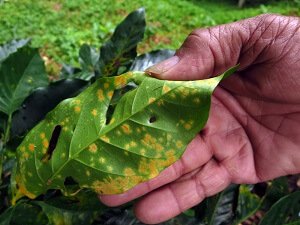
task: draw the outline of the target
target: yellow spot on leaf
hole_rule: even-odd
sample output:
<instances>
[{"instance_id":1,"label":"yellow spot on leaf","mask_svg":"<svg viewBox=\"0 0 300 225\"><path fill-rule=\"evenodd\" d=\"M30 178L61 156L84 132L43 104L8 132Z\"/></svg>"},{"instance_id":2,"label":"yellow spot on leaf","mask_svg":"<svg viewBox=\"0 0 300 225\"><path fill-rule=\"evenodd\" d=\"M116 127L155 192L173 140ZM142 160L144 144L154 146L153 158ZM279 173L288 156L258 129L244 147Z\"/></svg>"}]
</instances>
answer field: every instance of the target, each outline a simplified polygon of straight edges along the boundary
<instances>
[{"instance_id":1,"label":"yellow spot on leaf","mask_svg":"<svg viewBox=\"0 0 300 225\"><path fill-rule=\"evenodd\" d=\"M107 94L108 98L111 99L113 95L114 92L113 91L109 91Z\"/></svg>"},{"instance_id":2,"label":"yellow spot on leaf","mask_svg":"<svg viewBox=\"0 0 300 225\"><path fill-rule=\"evenodd\" d=\"M141 141L143 145L144 145L158 151L162 151L164 149L162 145L161 144L157 142L156 138L152 137L151 135L147 133Z\"/></svg>"},{"instance_id":3,"label":"yellow spot on leaf","mask_svg":"<svg viewBox=\"0 0 300 225\"><path fill-rule=\"evenodd\" d=\"M152 97L153 98L149 98L148 102L149 104L153 103L156 99Z\"/></svg>"},{"instance_id":4,"label":"yellow spot on leaf","mask_svg":"<svg viewBox=\"0 0 300 225\"><path fill-rule=\"evenodd\" d=\"M114 171L113 170L113 167L111 166L107 166L107 170L110 172Z\"/></svg>"},{"instance_id":5,"label":"yellow spot on leaf","mask_svg":"<svg viewBox=\"0 0 300 225\"><path fill-rule=\"evenodd\" d=\"M130 134L132 132L130 126L127 124L123 124L121 127L121 128L125 134Z\"/></svg>"},{"instance_id":6,"label":"yellow spot on leaf","mask_svg":"<svg viewBox=\"0 0 300 225\"><path fill-rule=\"evenodd\" d=\"M143 147L140 151L140 154L144 156L145 156L146 152L146 151Z\"/></svg>"},{"instance_id":7,"label":"yellow spot on leaf","mask_svg":"<svg viewBox=\"0 0 300 225\"><path fill-rule=\"evenodd\" d=\"M33 152L35 149L35 145L33 144L29 144L29 146L28 147L31 152Z\"/></svg>"},{"instance_id":8,"label":"yellow spot on leaf","mask_svg":"<svg viewBox=\"0 0 300 225\"><path fill-rule=\"evenodd\" d=\"M104 84L104 88L107 89L109 88L109 83L105 82Z\"/></svg>"},{"instance_id":9,"label":"yellow spot on leaf","mask_svg":"<svg viewBox=\"0 0 300 225\"><path fill-rule=\"evenodd\" d=\"M158 106L160 106L164 104L164 101L160 99L157 103Z\"/></svg>"},{"instance_id":10,"label":"yellow spot on leaf","mask_svg":"<svg viewBox=\"0 0 300 225\"><path fill-rule=\"evenodd\" d=\"M177 141L176 144L176 145L178 148L182 148L183 146L182 142L181 141Z\"/></svg>"},{"instance_id":11,"label":"yellow spot on leaf","mask_svg":"<svg viewBox=\"0 0 300 225\"><path fill-rule=\"evenodd\" d=\"M191 124L187 123L184 125L184 127L186 130L190 130L192 128Z\"/></svg>"},{"instance_id":12,"label":"yellow spot on leaf","mask_svg":"<svg viewBox=\"0 0 300 225\"><path fill-rule=\"evenodd\" d=\"M21 152L25 152L25 146L21 146L20 149Z\"/></svg>"},{"instance_id":13,"label":"yellow spot on leaf","mask_svg":"<svg viewBox=\"0 0 300 225\"><path fill-rule=\"evenodd\" d=\"M175 93L172 93L170 94L171 98L175 99L176 97Z\"/></svg>"},{"instance_id":14,"label":"yellow spot on leaf","mask_svg":"<svg viewBox=\"0 0 300 225\"><path fill-rule=\"evenodd\" d=\"M137 145L137 143L133 141L131 141L130 144L131 147L136 147Z\"/></svg>"},{"instance_id":15,"label":"yellow spot on leaf","mask_svg":"<svg viewBox=\"0 0 300 225\"><path fill-rule=\"evenodd\" d=\"M86 170L86 175L89 177L91 174L89 170Z\"/></svg>"},{"instance_id":16,"label":"yellow spot on leaf","mask_svg":"<svg viewBox=\"0 0 300 225\"><path fill-rule=\"evenodd\" d=\"M181 95L184 97L182 98L186 98L189 94L188 90L184 88L182 88L180 89Z\"/></svg>"},{"instance_id":17,"label":"yellow spot on leaf","mask_svg":"<svg viewBox=\"0 0 300 225\"><path fill-rule=\"evenodd\" d=\"M44 139L45 137L45 133L41 133L40 136L41 139Z\"/></svg>"},{"instance_id":18,"label":"yellow spot on leaf","mask_svg":"<svg viewBox=\"0 0 300 225\"><path fill-rule=\"evenodd\" d=\"M109 123L110 124L114 123L115 122L115 118L112 118Z\"/></svg>"},{"instance_id":19,"label":"yellow spot on leaf","mask_svg":"<svg viewBox=\"0 0 300 225\"><path fill-rule=\"evenodd\" d=\"M102 165L103 164L106 162L105 158L101 157L100 156L99 161Z\"/></svg>"},{"instance_id":20,"label":"yellow spot on leaf","mask_svg":"<svg viewBox=\"0 0 300 225\"><path fill-rule=\"evenodd\" d=\"M119 77L115 77L114 84L116 88L117 86L117 88L125 86L127 82L127 78L124 76L117 76Z\"/></svg>"},{"instance_id":21,"label":"yellow spot on leaf","mask_svg":"<svg viewBox=\"0 0 300 225\"><path fill-rule=\"evenodd\" d=\"M96 144L94 143L90 145L89 146L89 151L93 153L96 153L98 148Z\"/></svg>"},{"instance_id":22,"label":"yellow spot on leaf","mask_svg":"<svg viewBox=\"0 0 300 225\"><path fill-rule=\"evenodd\" d=\"M66 154L64 153L63 154L62 152L61 157L63 160L66 156Z\"/></svg>"},{"instance_id":23,"label":"yellow spot on leaf","mask_svg":"<svg viewBox=\"0 0 300 225\"><path fill-rule=\"evenodd\" d=\"M166 161L167 166L173 164L177 159L175 155L175 151L174 150L170 150L166 152L167 162Z\"/></svg>"},{"instance_id":24,"label":"yellow spot on leaf","mask_svg":"<svg viewBox=\"0 0 300 225\"><path fill-rule=\"evenodd\" d=\"M140 162L138 170L139 172L140 173L144 175L148 175L148 176L150 179L156 177L159 173L157 165L157 161L155 160L146 160L144 157Z\"/></svg>"},{"instance_id":25,"label":"yellow spot on leaf","mask_svg":"<svg viewBox=\"0 0 300 225\"><path fill-rule=\"evenodd\" d=\"M94 108L91 112L91 113L93 116L97 116L97 110L95 109Z\"/></svg>"},{"instance_id":26,"label":"yellow spot on leaf","mask_svg":"<svg viewBox=\"0 0 300 225\"><path fill-rule=\"evenodd\" d=\"M81 110L80 106L75 106L74 109L75 112L79 113Z\"/></svg>"},{"instance_id":27,"label":"yellow spot on leaf","mask_svg":"<svg viewBox=\"0 0 300 225\"><path fill-rule=\"evenodd\" d=\"M125 150L129 150L130 146L129 144L125 144L124 148Z\"/></svg>"},{"instance_id":28,"label":"yellow spot on leaf","mask_svg":"<svg viewBox=\"0 0 300 225\"><path fill-rule=\"evenodd\" d=\"M100 139L107 143L111 142L110 141L110 139L105 135L104 135L100 137Z\"/></svg>"},{"instance_id":29,"label":"yellow spot on leaf","mask_svg":"<svg viewBox=\"0 0 300 225\"><path fill-rule=\"evenodd\" d=\"M199 104L200 102L200 98L196 97L198 98L194 98L193 101L194 103Z\"/></svg>"},{"instance_id":30,"label":"yellow spot on leaf","mask_svg":"<svg viewBox=\"0 0 300 225\"><path fill-rule=\"evenodd\" d=\"M49 143L47 139L44 139L43 141L43 145L46 149L47 147L48 149Z\"/></svg>"},{"instance_id":31,"label":"yellow spot on leaf","mask_svg":"<svg viewBox=\"0 0 300 225\"><path fill-rule=\"evenodd\" d=\"M33 199L37 196L36 195L28 191L25 186L21 177L17 175L16 177L16 181L18 185L19 189L18 190L19 192L25 195L31 199Z\"/></svg>"},{"instance_id":32,"label":"yellow spot on leaf","mask_svg":"<svg viewBox=\"0 0 300 225\"><path fill-rule=\"evenodd\" d=\"M103 90L101 89L100 88L97 92L98 99L99 101L103 101L104 99Z\"/></svg>"},{"instance_id":33,"label":"yellow spot on leaf","mask_svg":"<svg viewBox=\"0 0 300 225\"><path fill-rule=\"evenodd\" d=\"M124 175L127 176L132 176L136 175L134 171L130 168L125 168L124 171Z\"/></svg>"},{"instance_id":34,"label":"yellow spot on leaf","mask_svg":"<svg viewBox=\"0 0 300 225\"><path fill-rule=\"evenodd\" d=\"M76 100L73 100L76 105L77 103L77 105L81 103L82 102L78 99L74 99Z\"/></svg>"},{"instance_id":35,"label":"yellow spot on leaf","mask_svg":"<svg viewBox=\"0 0 300 225\"><path fill-rule=\"evenodd\" d=\"M164 94L170 91L172 89L166 85L164 85L163 88L163 94Z\"/></svg>"},{"instance_id":36,"label":"yellow spot on leaf","mask_svg":"<svg viewBox=\"0 0 300 225\"><path fill-rule=\"evenodd\" d=\"M119 177L113 178L109 176L109 177L105 179L102 181L96 181L92 184L92 188L99 194L118 194L123 192L134 186L143 181L142 177L138 176L131 176Z\"/></svg>"},{"instance_id":37,"label":"yellow spot on leaf","mask_svg":"<svg viewBox=\"0 0 300 225\"><path fill-rule=\"evenodd\" d=\"M29 157L29 155L26 151L24 154L23 152L23 157L24 159L28 159Z\"/></svg>"}]
</instances>

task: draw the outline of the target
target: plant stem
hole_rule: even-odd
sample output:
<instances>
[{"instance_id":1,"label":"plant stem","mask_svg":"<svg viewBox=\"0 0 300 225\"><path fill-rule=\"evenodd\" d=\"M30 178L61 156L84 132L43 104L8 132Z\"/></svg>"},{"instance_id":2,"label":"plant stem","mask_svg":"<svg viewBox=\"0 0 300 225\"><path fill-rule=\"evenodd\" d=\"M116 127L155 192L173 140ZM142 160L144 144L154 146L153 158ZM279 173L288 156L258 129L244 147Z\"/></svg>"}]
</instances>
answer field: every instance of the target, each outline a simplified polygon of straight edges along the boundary
<instances>
[{"instance_id":1,"label":"plant stem","mask_svg":"<svg viewBox=\"0 0 300 225\"><path fill-rule=\"evenodd\" d=\"M12 118L12 114L9 114L7 122L4 136L4 140L3 142L4 146L6 145L9 139L11 126Z\"/></svg>"}]
</instances>

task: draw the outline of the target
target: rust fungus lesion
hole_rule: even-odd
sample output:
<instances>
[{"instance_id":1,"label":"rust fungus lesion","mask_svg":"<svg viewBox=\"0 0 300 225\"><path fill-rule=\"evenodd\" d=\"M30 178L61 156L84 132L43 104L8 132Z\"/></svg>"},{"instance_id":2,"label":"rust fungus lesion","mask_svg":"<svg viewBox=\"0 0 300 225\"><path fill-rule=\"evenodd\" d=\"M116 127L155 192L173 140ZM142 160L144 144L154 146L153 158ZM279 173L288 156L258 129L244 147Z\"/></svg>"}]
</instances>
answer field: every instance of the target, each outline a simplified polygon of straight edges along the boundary
<instances>
[{"instance_id":1,"label":"rust fungus lesion","mask_svg":"<svg viewBox=\"0 0 300 225\"><path fill-rule=\"evenodd\" d=\"M132 131L129 125L125 123L121 126L122 131L126 134L128 134L132 133Z\"/></svg>"},{"instance_id":2,"label":"rust fungus lesion","mask_svg":"<svg viewBox=\"0 0 300 225\"><path fill-rule=\"evenodd\" d=\"M91 143L93 144L90 144L88 150L92 153L96 153L98 149L97 145L95 143Z\"/></svg>"},{"instance_id":3,"label":"rust fungus lesion","mask_svg":"<svg viewBox=\"0 0 300 225\"><path fill-rule=\"evenodd\" d=\"M97 113L97 109L93 109L91 112L91 113L94 117L97 116L98 112Z\"/></svg>"},{"instance_id":4,"label":"rust fungus lesion","mask_svg":"<svg viewBox=\"0 0 300 225\"><path fill-rule=\"evenodd\" d=\"M31 142L28 146L28 148L32 153L35 149L35 145L32 143Z\"/></svg>"},{"instance_id":5,"label":"rust fungus lesion","mask_svg":"<svg viewBox=\"0 0 300 225\"><path fill-rule=\"evenodd\" d=\"M99 101L104 101L105 98L104 97L103 90L101 89L100 88L97 92L97 96Z\"/></svg>"}]
</instances>

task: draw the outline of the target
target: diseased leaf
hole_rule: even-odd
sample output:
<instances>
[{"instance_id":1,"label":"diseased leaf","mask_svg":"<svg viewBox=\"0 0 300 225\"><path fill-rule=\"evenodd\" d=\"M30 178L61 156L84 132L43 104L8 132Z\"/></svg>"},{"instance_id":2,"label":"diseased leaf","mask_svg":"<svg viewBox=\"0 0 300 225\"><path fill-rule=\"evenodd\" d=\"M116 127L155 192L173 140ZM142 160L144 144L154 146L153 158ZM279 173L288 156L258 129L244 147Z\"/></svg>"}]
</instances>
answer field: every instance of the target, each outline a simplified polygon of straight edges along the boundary
<instances>
[{"instance_id":1,"label":"diseased leaf","mask_svg":"<svg viewBox=\"0 0 300 225\"><path fill-rule=\"evenodd\" d=\"M39 121L43 119L48 112L55 108L56 105L64 99L76 96L86 85L87 87L87 82L83 80L77 79L65 79L67 80L62 80L49 84L47 87L39 88L32 93L22 104L22 106L13 116L12 120L11 135L12 137L21 136L27 131L34 127Z\"/></svg>"},{"instance_id":2,"label":"diseased leaf","mask_svg":"<svg viewBox=\"0 0 300 225\"><path fill-rule=\"evenodd\" d=\"M149 67L159 62L167 59L171 57L175 54L175 51L171 50L163 49L165 50L158 50L152 51L148 53L143 54L136 57L130 69L132 71L143 71L147 69Z\"/></svg>"},{"instance_id":3,"label":"diseased leaf","mask_svg":"<svg viewBox=\"0 0 300 225\"><path fill-rule=\"evenodd\" d=\"M261 206L262 203L264 199L265 198L261 198L254 193L252 191L253 185L241 185L239 189L238 201L237 206L237 210L235 220L233 224L239 224L255 213Z\"/></svg>"},{"instance_id":4,"label":"diseased leaf","mask_svg":"<svg viewBox=\"0 0 300 225\"><path fill-rule=\"evenodd\" d=\"M51 198L49 200L41 201L34 201L33 204L40 206L47 217L49 221L49 224L69 224L76 225L76 224L80 225L85 224L87 225L92 223L106 208L105 206L101 204L96 194L93 192L86 190L84 191L80 191L77 195L70 197L63 197L63 196Z\"/></svg>"},{"instance_id":5,"label":"diseased leaf","mask_svg":"<svg viewBox=\"0 0 300 225\"><path fill-rule=\"evenodd\" d=\"M269 224L276 225L295 224L299 224L300 222L299 214L300 210L300 191L297 191L282 198L274 204L264 217L259 224L260 225L271 225Z\"/></svg>"},{"instance_id":6,"label":"diseased leaf","mask_svg":"<svg viewBox=\"0 0 300 225\"><path fill-rule=\"evenodd\" d=\"M137 45L143 38L146 24L145 19L145 12L143 8L141 8L131 13L118 25L113 34L111 38L105 43L103 45L100 50L100 57L98 62L100 70L100 76L113 76L127 71L137 54L136 49Z\"/></svg>"},{"instance_id":7,"label":"diseased leaf","mask_svg":"<svg viewBox=\"0 0 300 225\"><path fill-rule=\"evenodd\" d=\"M18 204L7 209L0 217L0 225L22 225L27 224L25 225L35 224L44 225L48 224L48 222L47 218L39 206L33 205L26 202L22 202Z\"/></svg>"},{"instance_id":8,"label":"diseased leaf","mask_svg":"<svg viewBox=\"0 0 300 225\"><path fill-rule=\"evenodd\" d=\"M24 99L32 92L35 88L44 86L48 84L48 79L45 70L44 64L39 54L37 49L33 49L26 47L24 47L19 49L2 62L0 70L0 110L8 115L10 115L19 108Z\"/></svg>"},{"instance_id":9,"label":"diseased leaf","mask_svg":"<svg viewBox=\"0 0 300 225\"><path fill-rule=\"evenodd\" d=\"M148 76L142 72L130 72L120 76L103 78L99 79L77 97L63 101L52 111L27 135L22 143L18 148L18 168L16 178L20 192L26 195L30 198L34 198L50 189L57 189L66 190L64 182L69 176L82 188L89 188L100 194L115 194L123 192L142 182L155 177L164 169L176 161L183 153L187 145L205 124L208 117L212 92L221 80L234 70L234 68L217 77L198 81L170 81L160 80ZM121 97L115 107L109 122L106 115L113 97L114 93L132 83L136 84L136 88L129 91Z\"/></svg>"},{"instance_id":10,"label":"diseased leaf","mask_svg":"<svg viewBox=\"0 0 300 225\"><path fill-rule=\"evenodd\" d=\"M0 46L0 63L1 63L11 54L17 51L17 49L18 49L27 45L30 39L23 39L19 40L14 40L2 46Z\"/></svg>"}]
</instances>

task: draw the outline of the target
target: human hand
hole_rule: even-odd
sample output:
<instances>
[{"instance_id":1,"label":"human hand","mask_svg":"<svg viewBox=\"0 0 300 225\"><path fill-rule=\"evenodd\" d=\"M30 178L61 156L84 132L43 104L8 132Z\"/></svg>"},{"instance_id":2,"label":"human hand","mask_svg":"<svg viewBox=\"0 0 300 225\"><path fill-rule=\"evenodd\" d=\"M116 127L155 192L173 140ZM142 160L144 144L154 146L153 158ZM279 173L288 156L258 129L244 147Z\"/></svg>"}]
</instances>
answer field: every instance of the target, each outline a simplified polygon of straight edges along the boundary
<instances>
[{"instance_id":1,"label":"human hand","mask_svg":"<svg viewBox=\"0 0 300 225\"><path fill-rule=\"evenodd\" d=\"M157 65L148 69L149 73L161 79L184 80L204 79L221 73L230 67L240 63L238 72L223 81L213 94L210 115L206 126L188 146L182 158L165 170L157 177L147 182L138 185L124 194L107 196L99 196L102 202L111 206L119 205L144 195L135 206L135 215L144 223L159 223L177 215L183 211L196 205L206 197L211 196L223 190L231 183L255 183L281 176L300 172L300 23L300 19L275 15L264 15L234 23L195 31L189 36L175 56Z\"/></svg>"}]
</instances>

